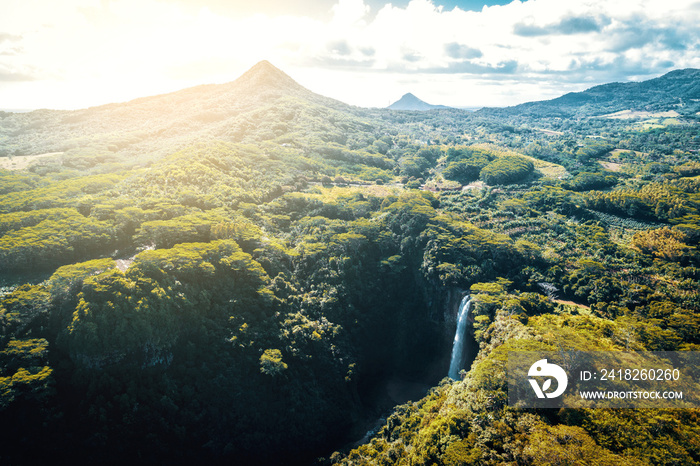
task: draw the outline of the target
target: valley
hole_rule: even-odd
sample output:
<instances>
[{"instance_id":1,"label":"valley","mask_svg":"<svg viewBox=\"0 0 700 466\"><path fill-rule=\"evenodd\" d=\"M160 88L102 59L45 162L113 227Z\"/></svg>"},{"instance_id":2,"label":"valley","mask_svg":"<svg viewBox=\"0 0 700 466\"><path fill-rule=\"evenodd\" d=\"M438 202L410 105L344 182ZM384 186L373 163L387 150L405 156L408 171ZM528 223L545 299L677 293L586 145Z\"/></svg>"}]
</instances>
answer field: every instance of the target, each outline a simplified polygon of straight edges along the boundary
<instances>
[{"instance_id":1,"label":"valley","mask_svg":"<svg viewBox=\"0 0 700 466\"><path fill-rule=\"evenodd\" d=\"M667 465L700 463L700 418L696 409L650 410L602 409L525 410L508 407L504 365L509 351L700 351L700 163L699 70L677 70L650 81L604 85L548 101L470 111L415 102L421 110L362 109L313 93L265 60L231 83L198 87L124 103L70 111L0 112L0 415L5 433L0 440L0 459L7 464L54 462L330 465L419 464L592 464ZM451 368L453 341L460 321L467 344Z\"/></svg>"}]
</instances>

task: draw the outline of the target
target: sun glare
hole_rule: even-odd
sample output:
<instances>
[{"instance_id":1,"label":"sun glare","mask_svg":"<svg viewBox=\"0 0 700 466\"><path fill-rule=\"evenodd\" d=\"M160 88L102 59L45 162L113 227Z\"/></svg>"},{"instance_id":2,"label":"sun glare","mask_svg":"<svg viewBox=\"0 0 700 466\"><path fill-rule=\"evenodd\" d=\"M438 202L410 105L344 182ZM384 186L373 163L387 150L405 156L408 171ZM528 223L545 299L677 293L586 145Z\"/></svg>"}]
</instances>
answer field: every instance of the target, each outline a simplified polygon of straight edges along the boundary
<instances>
[{"instance_id":1,"label":"sun glare","mask_svg":"<svg viewBox=\"0 0 700 466\"><path fill-rule=\"evenodd\" d=\"M358 0L341 0L313 6L308 1L293 9L267 0L254 8L229 2L204 4L192 1L136 0L103 1L73 0L59 7L55 2L6 0L0 8L0 101L4 107L37 107L72 108L131 99L201 84L231 82L260 60L268 60L314 91L360 106L381 106L407 92L425 95L432 101L446 96L457 106L508 105L552 96L550 89L582 90L593 84L617 80L645 79L673 69L700 66L697 44L697 23L700 11L691 0L678 0L671 9L662 0L606 2L565 2L546 0L517 2L470 11L444 7L436 0L413 0L396 5Z\"/></svg>"}]
</instances>

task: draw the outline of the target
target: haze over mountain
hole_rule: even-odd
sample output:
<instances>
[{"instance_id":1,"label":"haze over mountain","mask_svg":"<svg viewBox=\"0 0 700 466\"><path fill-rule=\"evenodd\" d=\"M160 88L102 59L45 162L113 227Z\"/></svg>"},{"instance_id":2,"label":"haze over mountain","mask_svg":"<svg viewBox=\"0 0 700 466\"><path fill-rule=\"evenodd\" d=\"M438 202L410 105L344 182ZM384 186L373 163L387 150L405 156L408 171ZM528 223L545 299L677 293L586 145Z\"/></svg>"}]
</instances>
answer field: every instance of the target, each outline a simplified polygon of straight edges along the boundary
<instances>
[{"instance_id":1,"label":"haze over mountain","mask_svg":"<svg viewBox=\"0 0 700 466\"><path fill-rule=\"evenodd\" d=\"M391 110L401 110L424 111L436 109L444 109L451 108L443 105L433 105L426 102L413 95L411 92L404 95L397 101L386 107Z\"/></svg>"},{"instance_id":2,"label":"haze over mountain","mask_svg":"<svg viewBox=\"0 0 700 466\"><path fill-rule=\"evenodd\" d=\"M157 153L163 148L162 140L167 139L183 147L199 139L213 136L225 140L238 141L255 128L256 111L266 107L279 109L287 104L299 102L329 110L347 112L355 116L367 115L369 110L351 106L308 90L267 61L261 61L236 80L228 83L202 85L170 93L73 111L41 110L25 113L0 112L0 134L5 136L0 142L0 154L29 155L68 150L85 144L87 138L112 139L122 149L133 146L133 150ZM558 117L563 118L597 116L623 111L674 111L692 118L700 109L700 69L686 69L671 72L658 78L642 82L614 83L597 86L582 92L567 94L552 100L533 102L505 108L482 108L475 115L498 117ZM420 111L451 108L441 105L432 105L408 93L387 109ZM289 113L290 124L301 127L303 122Z\"/></svg>"},{"instance_id":3,"label":"haze over mountain","mask_svg":"<svg viewBox=\"0 0 700 466\"><path fill-rule=\"evenodd\" d=\"M236 80L228 83L202 85L166 94L140 98L124 103L116 103L78 110L38 110L27 113L0 112L0 134L7 134L9 139L0 140L0 154L28 155L67 150L84 144L87 137L104 138L119 136L118 146L133 145L144 150L158 151L159 143L153 144L155 140L170 140L185 145L204 137L215 137L225 140L240 140L248 130L255 126L253 112L269 106L283 107L280 101L288 103L297 102L348 111L352 108L341 102L314 93L300 85L290 77L267 61L261 61Z\"/></svg>"}]
</instances>

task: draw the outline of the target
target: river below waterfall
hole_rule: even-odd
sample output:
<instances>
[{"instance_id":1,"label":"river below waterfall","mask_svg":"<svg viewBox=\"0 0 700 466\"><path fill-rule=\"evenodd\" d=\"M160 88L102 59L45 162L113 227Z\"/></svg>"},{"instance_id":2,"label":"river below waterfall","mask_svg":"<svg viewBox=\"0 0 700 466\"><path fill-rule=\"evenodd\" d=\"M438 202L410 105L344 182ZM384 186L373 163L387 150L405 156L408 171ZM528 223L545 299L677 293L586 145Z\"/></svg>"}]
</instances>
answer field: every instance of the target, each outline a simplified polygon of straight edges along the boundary
<instances>
[{"instance_id":1,"label":"river below waterfall","mask_svg":"<svg viewBox=\"0 0 700 466\"><path fill-rule=\"evenodd\" d=\"M445 352L435 358L418 373L413 375L401 374L388 375L373 383L370 388L363 391L362 398L364 402L353 427L337 450L342 452L346 452L368 442L386 422L396 406L423 398L431 388L437 385L446 375L455 380L461 379L459 373L463 369L468 371L478 352L478 347L470 328L470 298L467 294L461 301L457 313L457 325L451 353L447 351L449 347L445 341Z\"/></svg>"},{"instance_id":2,"label":"river below waterfall","mask_svg":"<svg viewBox=\"0 0 700 466\"><path fill-rule=\"evenodd\" d=\"M359 418L348 435L343 445L337 448L338 451L346 452L368 442L386 422L387 417L390 416L396 406L412 401L417 401L424 397L431 388L437 385L444 376L447 361L445 356L435 360L418 376L412 376L397 374L386 377L380 382L376 383L372 389L364 393L364 399L365 403Z\"/></svg>"}]
</instances>

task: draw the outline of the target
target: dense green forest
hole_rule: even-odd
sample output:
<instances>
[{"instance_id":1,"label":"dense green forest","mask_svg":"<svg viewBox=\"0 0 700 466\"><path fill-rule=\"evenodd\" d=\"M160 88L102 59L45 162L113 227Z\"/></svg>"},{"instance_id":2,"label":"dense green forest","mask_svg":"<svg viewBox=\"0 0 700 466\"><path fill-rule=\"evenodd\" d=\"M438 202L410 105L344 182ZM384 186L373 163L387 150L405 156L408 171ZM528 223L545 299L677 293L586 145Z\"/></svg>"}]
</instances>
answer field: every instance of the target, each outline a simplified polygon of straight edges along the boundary
<instances>
[{"instance_id":1,"label":"dense green forest","mask_svg":"<svg viewBox=\"0 0 700 466\"><path fill-rule=\"evenodd\" d=\"M505 366L508 350L700 350L700 166L697 109L680 108L673 92L685 99L697 70L672 73L673 89L661 78L607 100L600 88L573 113L571 96L549 117L545 110L563 102L476 112L448 108L423 112L356 108L313 94L264 61L235 82L74 112L0 113L0 159L8 162L0 174L0 460L5 464L67 463L384 464L690 465L700 463L700 417L697 410L646 410L602 409L521 410L508 407ZM470 328L476 357L459 382L446 378L459 298L469 292L474 303ZM28 157L44 154L22 169L11 169ZM608 115L626 110L638 112L623 119Z\"/></svg>"}]
</instances>

